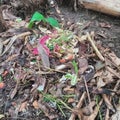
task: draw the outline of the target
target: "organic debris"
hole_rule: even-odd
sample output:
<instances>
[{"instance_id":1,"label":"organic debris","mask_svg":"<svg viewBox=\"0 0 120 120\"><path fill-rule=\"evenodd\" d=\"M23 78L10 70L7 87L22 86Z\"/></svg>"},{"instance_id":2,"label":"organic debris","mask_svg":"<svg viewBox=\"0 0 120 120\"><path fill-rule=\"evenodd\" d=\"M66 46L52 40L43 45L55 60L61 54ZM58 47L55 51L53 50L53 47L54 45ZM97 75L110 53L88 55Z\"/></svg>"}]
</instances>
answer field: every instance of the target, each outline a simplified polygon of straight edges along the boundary
<instances>
[{"instance_id":1,"label":"organic debris","mask_svg":"<svg viewBox=\"0 0 120 120\"><path fill-rule=\"evenodd\" d=\"M95 40L97 33L94 31L88 32L79 36L69 29L65 29L66 24L62 22L59 23L57 19L53 17L46 17L41 13L35 12L32 17L28 22L24 20L16 21L19 19L17 17L13 17L17 20L9 19L8 21L9 27L10 26L9 30L0 34L1 39L0 40L0 57L1 55L0 64L0 119L40 119L44 118L45 120L49 119L51 120L55 119L80 120L104 120L102 119L108 120L112 115L112 119L114 120L115 115L119 114L117 105L120 104L120 62L120 58L117 57L114 52L109 49L110 48L105 48ZM106 25L102 24L100 25L104 27Z\"/></svg>"}]
</instances>

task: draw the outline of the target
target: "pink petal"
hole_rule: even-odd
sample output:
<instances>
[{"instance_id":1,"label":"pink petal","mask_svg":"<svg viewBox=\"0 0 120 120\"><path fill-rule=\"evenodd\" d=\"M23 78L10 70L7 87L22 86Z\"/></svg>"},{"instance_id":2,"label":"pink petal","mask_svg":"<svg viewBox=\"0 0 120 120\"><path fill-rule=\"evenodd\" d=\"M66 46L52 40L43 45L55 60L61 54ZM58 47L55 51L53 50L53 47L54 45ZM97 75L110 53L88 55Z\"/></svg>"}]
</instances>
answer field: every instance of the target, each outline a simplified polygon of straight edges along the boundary
<instances>
[{"instance_id":1,"label":"pink petal","mask_svg":"<svg viewBox=\"0 0 120 120\"><path fill-rule=\"evenodd\" d=\"M39 39L39 41L41 45L45 44L46 41L50 38L49 35L47 35L43 36L43 37Z\"/></svg>"},{"instance_id":2,"label":"pink petal","mask_svg":"<svg viewBox=\"0 0 120 120\"><path fill-rule=\"evenodd\" d=\"M32 52L34 55L38 55L38 49L36 48L34 48Z\"/></svg>"},{"instance_id":3,"label":"pink petal","mask_svg":"<svg viewBox=\"0 0 120 120\"><path fill-rule=\"evenodd\" d=\"M49 48L45 45L43 45L43 49L44 48L47 55L51 54L50 53L50 52Z\"/></svg>"}]
</instances>

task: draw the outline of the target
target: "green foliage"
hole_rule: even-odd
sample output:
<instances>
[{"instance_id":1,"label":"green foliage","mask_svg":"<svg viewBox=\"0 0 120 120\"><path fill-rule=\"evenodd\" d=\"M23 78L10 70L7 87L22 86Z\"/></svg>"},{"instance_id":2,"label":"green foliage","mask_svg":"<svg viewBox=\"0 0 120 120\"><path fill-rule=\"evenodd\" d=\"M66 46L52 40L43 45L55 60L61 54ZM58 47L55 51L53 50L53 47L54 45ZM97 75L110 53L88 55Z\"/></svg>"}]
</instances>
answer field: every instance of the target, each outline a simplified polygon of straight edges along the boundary
<instances>
[{"instance_id":1,"label":"green foliage","mask_svg":"<svg viewBox=\"0 0 120 120\"><path fill-rule=\"evenodd\" d=\"M58 98L50 94L46 94L42 93L44 98L44 101L47 102L55 103L58 108L65 117L66 117L64 112L63 111L63 107L65 107L67 109L72 110L65 102ZM68 97L64 96L63 97L64 98L68 98L72 96L66 96Z\"/></svg>"},{"instance_id":2,"label":"green foliage","mask_svg":"<svg viewBox=\"0 0 120 120\"><path fill-rule=\"evenodd\" d=\"M45 18L41 13L37 12L35 12L32 17L29 23L28 28L32 28L34 23L37 21L39 22L42 21L48 23L53 27L60 27L60 26L57 20L51 17Z\"/></svg>"},{"instance_id":3,"label":"green foliage","mask_svg":"<svg viewBox=\"0 0 120 120\"><path fill-rule=\"evenodd\" d=\"M61 46L65 43L66 43L71 40L71 39L73 36L74 35L70 32L66 30L62 30L58 28L57 29L58 33L56 34L58 34L57 38L54 38L48 41L47 44L48 48L51 48L52 47L53 49L56 44L60 46ZM69 47L68 44L67 47Z\"/></svg>"},{"instance_id":4,"label":"green foliage","mask_svg":"<svg viewBox=\"0 0 120 120\"><path fill-rule=\"evenodd\" d=\"M77 82L77 76L78 75L74 74L67 73L65 76L66 79L70 79L71 81L71 85L73 85L74 86Z\"/></svg>"},{"instance_id":5,"label":"green foliage","mask_svg":"<svg viewBox=\"0 0 120 120\"><path fill-rule=\"evenodd\" d=\"M74 68L76 74L78 74L78 65L76 61L74 61L76 60L72 61L72 64Z\"/></svg>"}]
</instances>

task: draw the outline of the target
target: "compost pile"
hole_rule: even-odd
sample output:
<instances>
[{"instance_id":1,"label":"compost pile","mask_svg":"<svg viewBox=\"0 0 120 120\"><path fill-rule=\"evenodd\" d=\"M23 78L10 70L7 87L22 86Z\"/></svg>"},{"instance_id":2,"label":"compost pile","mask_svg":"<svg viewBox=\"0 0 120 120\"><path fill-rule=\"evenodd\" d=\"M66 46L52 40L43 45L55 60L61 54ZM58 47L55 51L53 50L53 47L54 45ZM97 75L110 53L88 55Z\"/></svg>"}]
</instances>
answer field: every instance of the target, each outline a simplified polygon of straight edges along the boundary
<instances>
[{"instance_id":1,"label":"compost pile","mask_svg":"<svg viewBox=\"0 0 120 120\"><path fill-rule=\"evenodd\" d=\"M3 15L6 20L7 25L8 29L4 32L0 32L0 57L1 55L0 64L0 119L5 120L20 120L27 119L34 120L32 119L39 120L64 120L107 120L110 118L113 120L120 116L119 109L120 111L120 58L117 57L113 51L108 48L104 48L101 42L97 40L100 36L104 37L104 34L96 34L96 31L88 31L87 30L88 24L82 27L86 30L86 33L79 30L81 25L78 23L72 23L69 21L63 21L60 19L65 19L60 17L58 18L52 14L52 16L46 16L41 13L37 11L32 14L31 18L22 19L16 16L10 12L4 9ZM102 26L107 27L106 24L101 24Z\"/></svg>"}]
</instances>

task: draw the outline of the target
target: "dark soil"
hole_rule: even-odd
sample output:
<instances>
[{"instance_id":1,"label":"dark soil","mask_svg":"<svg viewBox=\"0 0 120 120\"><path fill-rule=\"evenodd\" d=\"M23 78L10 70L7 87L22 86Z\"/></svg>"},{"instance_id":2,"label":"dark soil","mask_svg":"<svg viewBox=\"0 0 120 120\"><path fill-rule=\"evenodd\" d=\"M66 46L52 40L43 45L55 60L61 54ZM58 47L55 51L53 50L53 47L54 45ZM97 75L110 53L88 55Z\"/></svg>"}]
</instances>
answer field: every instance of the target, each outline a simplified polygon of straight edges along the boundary
<instances>
[{"instance_id":1,"label":"dark soil","mask_svg":"<svg viewBox=\"0 0 120 120\"><path fill-rule=\"evenodd\" d=\"M111 16L103 14L103 13L96 12L89 10L84 9L80 9L76 12L73 12L71 9L71 8L62 7L61 10L64 16L65 20L69 20L73 22L74 23L80 23L80 28L82 33L86 32L87 31L94 31L99 34L101 34L97 40L103 41L102 42L103 46L111 48L117 55L119 58L120 56L120 19L116 17ZM105 23L107 25L109 26L101 27L100 25L101 23ZM86 27L85 29L81 29L84 28L85 25ZM87 27L86 24L89 24Z\"/></svg>"},{"instance_id":2,"label":"dark soil","mask_svg":"<svg viewBox=\"0 0 120 120\"><path fill-rule=\"evenodd\" d=\"M120 19L116 17L106 15L101 13L88 10L81 8L76 12L74 12L69 8L64 7L60 7L61 13L62 11L63 16L67 22L70 21L71 23L76 24L76 27L71 29L76 32L76 33L79 37L81 34L85 34L88 31L95 31L97 41L101 41L101 44L106 47L108 47L116 53L119 58L120 56L120 33ZM17 113L17 111L14 112L14 108L10 106L17 106L17 103L20 104L21 100L22 99L23 99L22 103L23 102L27 99L29 99L29 101L32 101L33 97L30 96L35 96L37 93L30 95L31 93L30 92L34 81L24 81L29 83L23 83L19 84L17 94L13 100L10 100L10 96L9 95L13 90L15 87L16 81L12 78L10 74L4 78L4 82L7 84L6 89L0 90L0 114L7 114L9 109L10 110L12 110L8 112L12 115L17 117L13 118L9 117L2 120L22 120L22 118L28 120L48 120L43 114L43 113L38 110L36 110L29 105L29 106L25 112L23 113ZM60 118L61 120L65 120L65 118ZM39 79L35 76L31 76L34 77L37 79ZM57 76L56 79L60 76L55 75ZM34 97L37 99L38 96ZM46 79L48 79L46 74ZM30 79L29 77L26 79ZM16 103L16 105L12 105L15 104ZM9 115L5 115L8 116L10 116ZM77 28L77 33L76 31Z\"/></svg>"}]
</instances>

